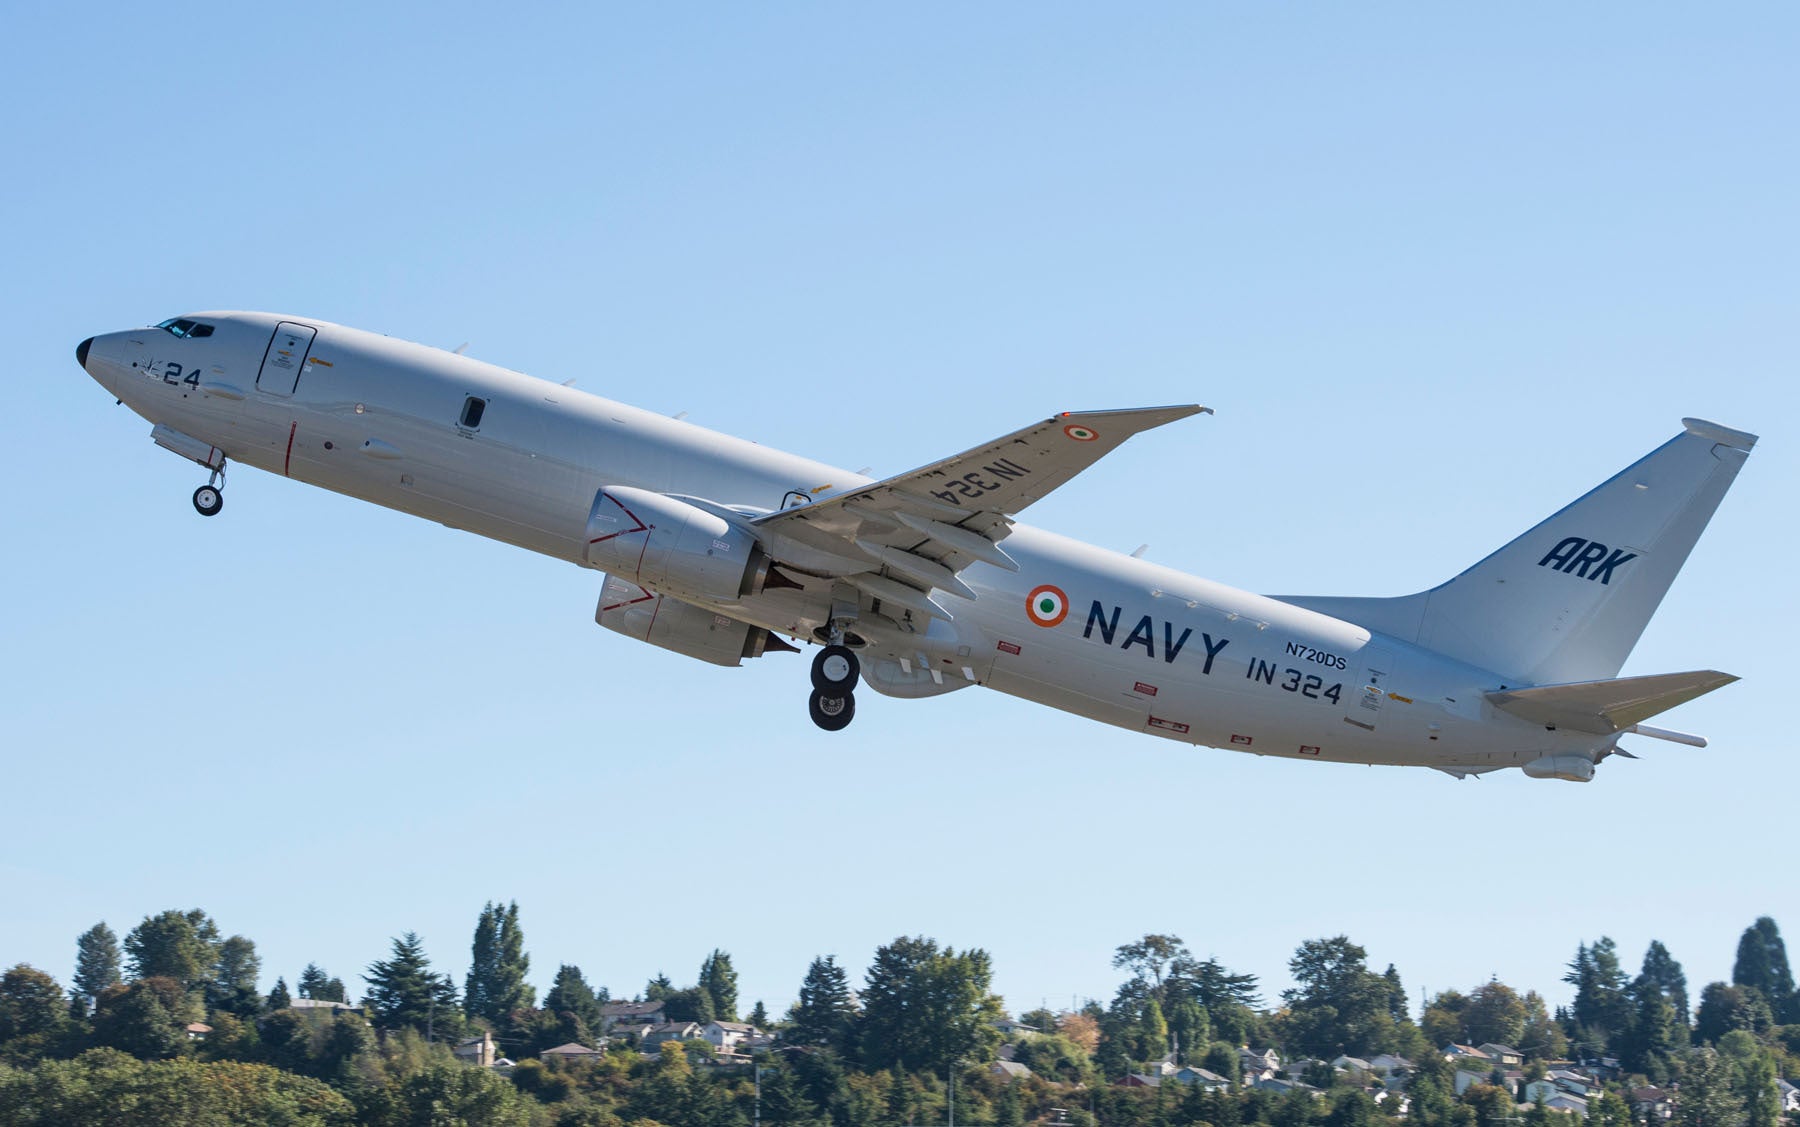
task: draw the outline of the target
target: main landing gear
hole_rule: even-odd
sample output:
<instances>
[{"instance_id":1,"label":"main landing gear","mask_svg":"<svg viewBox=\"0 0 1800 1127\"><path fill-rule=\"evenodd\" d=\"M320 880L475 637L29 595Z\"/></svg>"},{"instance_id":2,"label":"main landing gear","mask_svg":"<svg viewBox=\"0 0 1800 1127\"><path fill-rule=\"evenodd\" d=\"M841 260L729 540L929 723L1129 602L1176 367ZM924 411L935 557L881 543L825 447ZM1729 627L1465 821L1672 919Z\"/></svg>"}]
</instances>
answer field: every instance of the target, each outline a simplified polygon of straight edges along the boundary
<instances>
[{"instance_id":1,"label":"main landing gear","mask_svg":"<svg viewBox=\"0 0 1800 1127\"><path fill-rule=\"evenodd\" d=\"M832 642L819 652L813 661L811 675L814 690L809 699L809 714L816 725L827 731L839 731L846 727L855 716L854 690L860 677L860 663L853 651L843 644L842 631L833 629Z\"/></svg>"},{"instance_id":2,"label":"main landing gear","mask_svg":"<svg viewBox=\"0 0 1800 1127\"><path fill-rule=\"evenodd\" d=\"M218 467L212 470L207 484L196 489L192 496L193 506L200 515L210 517L219 513L223 505L222 491L225 484L225 462L222 458Z\"/></svg>"}]
</instances>

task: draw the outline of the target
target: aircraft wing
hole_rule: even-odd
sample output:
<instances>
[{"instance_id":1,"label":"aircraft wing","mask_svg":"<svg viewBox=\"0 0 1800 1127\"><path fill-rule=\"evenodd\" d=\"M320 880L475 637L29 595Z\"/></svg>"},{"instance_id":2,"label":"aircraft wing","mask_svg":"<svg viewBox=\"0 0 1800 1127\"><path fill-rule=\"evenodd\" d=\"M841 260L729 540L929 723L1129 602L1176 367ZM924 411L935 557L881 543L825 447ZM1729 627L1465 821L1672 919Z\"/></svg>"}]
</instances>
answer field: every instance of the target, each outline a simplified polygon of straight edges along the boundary
<instances>
[{"instance_id":1,"label":"aircraft wing","mask_svg":"<svg viewBox=\"0 0 1800 1127\"><path fill-rule=\"evenodd\" d=\"M1209 409L1195 404L1154 408L1063 413L947 459L825 499L759 517L753 524L777 560L808 574L841 576L875 598L927 615L953 617L928 593L936 588L969 599L975 595L956 575L978 559L1012 571L1017 568L998 545L1011 531L1012 517L1077 475L1135 434Z\"/></svg>"}]
</instances>

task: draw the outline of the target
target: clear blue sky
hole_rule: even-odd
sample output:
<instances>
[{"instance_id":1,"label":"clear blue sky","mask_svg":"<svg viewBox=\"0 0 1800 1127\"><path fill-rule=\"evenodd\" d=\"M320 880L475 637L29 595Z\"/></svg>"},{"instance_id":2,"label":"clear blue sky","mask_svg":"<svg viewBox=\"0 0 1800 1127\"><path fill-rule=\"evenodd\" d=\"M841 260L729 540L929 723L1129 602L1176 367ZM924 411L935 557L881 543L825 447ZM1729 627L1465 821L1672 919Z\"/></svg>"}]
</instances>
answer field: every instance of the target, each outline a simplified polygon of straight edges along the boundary
<instances>
[{"instance_id":1,"label":"clear blue sky","mask_svg":"<svg viewBox=\"0 0 1800 1127\"><path fill-rule=\"evenodd\" d=\"M6 535L0 965L28 960L67 980L82 929L198 905L260 945L265 988L314 959L350 981L409 928L460 981L482 902L517 898L539 986L566 960L626 996L660 970L685 984L713 946L733 952L746 998L785 1008L812 956L834 952L859 976L876 946L906 932L990 949L1012 1009L1112 992L1111 949L1148 931L1174 932L1279 991L1298 942L1345 931L1417 990L1472 987L1490 975L1566 998L1557 978L1579 942L1612 934L1632 964L1660 937L1698 984L1727 975L1738 932L1766 913L1800 936L1793 844L1796 486L1800 16L1791 5L1173 5L514 7L23 6L10 15L0 233L15 412L1 451ZM976 689L925 703L869 698L844 736L819 733L804 718L805 661L782 654L727 672L626 641L592 624L597 575L244 469L219 519L196 518L187 495L201 480L74 366L83 336L221 306L305 313L432 343L842 465L896 473L1063 409L1202 401L1218 410L1135 441L1028 514L1032 522L1257 591L1396 595L1440 582L1701 416L1765 436L1625 672L1723 668L1745 679L1666 718L1714 741L1704 752L1647 742L1588 786L1265 760L1138 737Z\"/></svg>"}]
</instances>

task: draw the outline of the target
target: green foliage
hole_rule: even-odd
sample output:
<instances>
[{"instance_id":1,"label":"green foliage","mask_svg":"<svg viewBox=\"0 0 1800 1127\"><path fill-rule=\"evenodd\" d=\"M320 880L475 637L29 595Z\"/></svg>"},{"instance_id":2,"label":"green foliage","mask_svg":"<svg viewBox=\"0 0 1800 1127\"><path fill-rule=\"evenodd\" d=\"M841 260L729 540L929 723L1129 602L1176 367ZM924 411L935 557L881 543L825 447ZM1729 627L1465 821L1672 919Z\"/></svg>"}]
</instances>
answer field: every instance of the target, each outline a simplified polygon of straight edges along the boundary
<instances>
[{"instance_id":1,"label":"green foliage","mask_svg":"<svg viewBox=\"0 0 1800 1127\"><path fill-rule=\"evenodd\" d=\"M77 940L77 958L72 993L87 1000L88 1007L105 990L121 983L121 953L116 935L103 920L86 931Z\"/></svg>"},{"instance_id":2,"label":"green foliage","mask_svg":"<svg viewBox=\"0 0 1800 1127\"><path fill-rule=\"evenodd\" d=\"M1732 979L1735 985L1758 991L1767 1004L1776 1022L1800 1022L1800 995L1796 995L1796 984L1778 928L1773 918L1761 917L1743 933L1739 943Z\"/></svg>"},{"instance_id":3,"label":"green foliage","mask_svg":"<svg viewBox=\"0 0 1800 1127\"><path fill-rule=\"evenodd\" d=\"M124 946L132 976L136 978L163 977L175 980L186 990L209 980L217 965L219 941L218 927L205 912L197 908L186 912L168 910L146 918L126 936Z\"/></svg>"},{"instance_id":4,"label":"green foliage","mask_svg":"<svg viewBox=\"0 0 1800 1127\"><path fill-rule=\"evenodd\" d=\"M1463 1014L1462 1042L1472 1045L1493 1043L1516 1048L1523 1039L1527 1015L1525 1003L1514 990L1495 978L1473 990Z\"/></svg>"},{"instance_id":5,"label":"green foliage","mask_svg":"<svg viewBox=\"0 0 1800 1127\"><path fill-rule=\"evenodd\" d=\"M264 1006L265 1010L273 1012L284 1009L292 1005L292 998L284 978L278 977L277 981L266 1000Z\"/></svg>"},{"instance_id":6,"label":"green foliage","mask_svg":"<svg viewBox=\"0 0 1800 1127\"><path fill-rule=\"evenodd\" d=\"M203 990L207 1007L242 1017L251 1017L260 1012L263 1000L259 992L260 959L252 942L243 936L232 936L219 944L212 973Z\"/></svg>"},{"instance_id":7,"label":"green foliage","mask_svg":"<svg viewBox=\"0 0 1800 1127\"><path fill-rule=\"evenodd\" d=\"M531 1008L535 1002L535 989L524 981L531 961L524 951L517 902L503 908L489 901L484 907L474 932L471 967L465 981L463 1008L469 1017L484 1019L497 1028L503 1027L513 1011Z\"/></svg>"},{"instance_id":8,"label":"green foliage","mask_svg":"<svg viewBox=\"0 0 1800 1127\"><path fill-rule=\"evenodd\" d=\"M8 970L0 978L0 1042L28 1036L53 1034L60 1031L67 1019L67 1005L62 988L52 976L21 962Z\"/></svg>"},{"instance_id":9,"label":"green foliage","mask_svg":"<svg viewBox=\"0 0 1800 1127\"><path fill-rule=\"evenodd\" d=\"M859 1013L845 971L835 963L835 956L814 957L799 989L798 1000L788 1013L789 1027L784 1036L790 1042L803 1045L829 1046L845 1052L850 1046L852 1030Z\"/></svg>"},{"instance_id":10,"label":"green foliage","mask_svg":"<svg viewBox=\"0 0 1800 1127\"><path fill-rule=\"evenodd\" d=\"M346 989L341 979L329 976L325 970L314 963L308 963L297 981L296 988L300 998L345 1003L349 1001Z\"/></svg>"},{"instance_id":11,"label":"green foliage","mask_svg":"<svg viewBox=\"0 0 1800 1127\"><path fill-rule=\"evenodd\" d=\"M987 952L976 948L960 953L924 937L902 937L878 949L866 978L860 1031L863 1063L871 1067L921 1068L940 1073L960 1057L988 1060L999 1037L990 1024L1001 1016L1000 1000L990 992L991 960Z\"/></svg>"},{"instance_id":12,"label":"green foliage","mask_svg":"<svg viewBox=\"0 0 1800 1127\"><path fill-rule=\"evenodd\" d=\"M1390 985L1384 977L1367 970L1365 950L1343 936L1303 942L1289 963L1289 970L1298 985L1282 995L1289 1005L1288 1041L1295 1051L1329 1060L1345 1052L1362 1057L1387 1049L1394 1041L1394 1023L1389 1011Z\"/></svg>"},{"instance_id":13,"label":"green foliage","mask_svg":"<svg viewBox=\"0 0 1800 1127\"><path fill-rule=\"evenodd\" d=\"M555 1013L567 1013L577 1019L591 1031L599 1031L602 1027L603 991L598 995L585 979L579 966L564 964L559 967L551 989L545 997L544 1008Z\"/></svg>"},{"instance_id":14,"label":"green foliage","mask_svg":"<svg viewBox=\"0 0 1800 1127\"><path fill-rule=\"evenodd\" d=\"M187 1046L185 1025L199 1019L201 1012L195 999L175 979L159 976L138 979L126 986L113 987L99 996L93 1021L94 1036L99 1043L145 1059L173 1057Z\"/></svg>"},{"instance_id":15,"label":"green foliage","mask_svg":"<svg viewBox=\"0 0 1800 1127\"><path fill-rule=\"evenodd\" d=\"M1683 1063L1681 1089L1674 1127L1722 1127L1738 1122L1743 1109L1741 1098L1736 1090L1731 1065L1712 1048L1702 1047L1688 1052Z\"/></svg>"},{"instance_id":16,"label":"green foliage","mask_svg":"<svg viewBox=\"0 0 1800 1127\"><path fill-rule=\"evenodd\" d=\"M430 964L417 933L410 932L392 941L392 958L373 963L364 978L371 986L364 1001L376 1025L388 1029L408 1028L437 1037L454 1035L458 1028L455 989L448 976L440 976L430 970Z\"/></svg>"},{"instance_id":17,"label":"green foliage","mask_svg":"<svg viewBox=\"0 0 1800 1127\"><path fill-rule=\"evenodd\" d=\"M199 1062L188 1060L143 1062L106 1050L95 1050L70 1061L46 1061L29 1070L0 1073L0 1121L16 1127L63 1127L67 1125L128 1122L133 1127L190 1127L195 1124L265 1124L271 1127L347 1127L356 1121L356 1110L348 1099L321 1083L258 1064L238 1062ZM128 1121L119 1114L129 1108Z\"/></svg>"},{"instance_id":18,"label":"green foliage","mask_svg":"<svg viewBox=\"0 0 1800 1127\"><path fill-rule=\"evenodd\" d=\"M1732 1030L1746 1030L1757 1033L1765 1032L1772 1026L1772 1018L1768 1004L1761 992L1756 989L1716 982L1708 984L1703 990L1694 1028L1694 1039L1701 1043L1717 1043Z\"/></svg>"},{"instance_id":19,"label":"green foliage","mask_svg":"<svg viewBox=\"0 0 1800 1127\"><path fill-rule=\"evenodd\" d=\"M1629 1029L1632 1008L1627 989L1628 981L1619 961L1615 942L1608 937L1603 937L1593 945L1581 944L1562 981L1577 987L1572 1012L1576 1022L1601 1043L1580 1046L1585 1052L1596 1053L1611 1046L1614 1039Z\"/></svg>"},{"instance_id":20,"label":"green foliage","mask_svg":"<svg viewBox=\"0 0 1800 1127\"><path fill-rule=\"evenodd\" d=\"M702 963L697 987L709 997L713 1020L738 1022L737 1009L738 1000L737 991L738 976L733 966L729 953L715 948Z\"/></svg>"}]
</instances>

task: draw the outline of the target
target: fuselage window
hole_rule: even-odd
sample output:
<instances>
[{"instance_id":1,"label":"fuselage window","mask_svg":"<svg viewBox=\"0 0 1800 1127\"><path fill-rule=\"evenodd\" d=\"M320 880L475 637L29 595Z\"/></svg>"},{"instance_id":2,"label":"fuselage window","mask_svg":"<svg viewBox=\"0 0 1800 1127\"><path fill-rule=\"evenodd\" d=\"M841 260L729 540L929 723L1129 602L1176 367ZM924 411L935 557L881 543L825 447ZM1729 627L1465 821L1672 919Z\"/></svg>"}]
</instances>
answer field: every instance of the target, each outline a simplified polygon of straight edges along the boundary
<instances>
[{"instance_id":1,"label":"fuselage window","mask_svg":"<svg viewBox=\"0 0 1800 1127\"><path fill-rule=\"evenodd\" d=\"M471 396L466 398L460 417L460 424L464 429L473 430L480 427L487 400Z\"/></svg>"}]
</instances>

